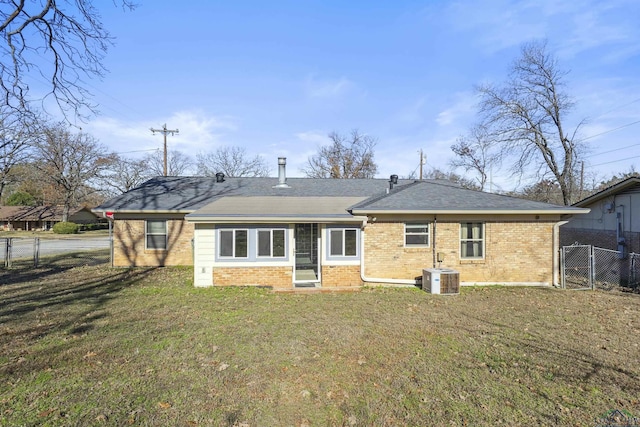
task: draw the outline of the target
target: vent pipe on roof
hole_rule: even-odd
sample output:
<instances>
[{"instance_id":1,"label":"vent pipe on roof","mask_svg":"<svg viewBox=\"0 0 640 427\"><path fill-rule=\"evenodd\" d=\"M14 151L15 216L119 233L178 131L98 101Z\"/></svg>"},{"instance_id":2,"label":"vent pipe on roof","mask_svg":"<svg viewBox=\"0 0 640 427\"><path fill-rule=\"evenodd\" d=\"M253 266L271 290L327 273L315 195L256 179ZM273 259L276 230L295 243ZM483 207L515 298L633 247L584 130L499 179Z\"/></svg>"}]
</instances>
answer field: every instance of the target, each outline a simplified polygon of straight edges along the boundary
<instances>
[{"instance_id":1,"label":"vent pipe on roof","mask_svg":"<svg viewBox=\"0 0 640 427\"><path fill-rule=\"evenodd\" d=\"M219 172L215 174L216 179L216 183L220 183L224 182L225 174L221 172Z\"/></svg>"},{"instance_id":2,"label":"vent pipe on roof","mask_svg":"<svg viewBox=\"0 0 640 427\"><path fill-rule=\"evenodd\" d=\"M278 160L278 184L273 187L280 188L289 188L289 185L287 185L286 180L286 157L279 157Z\"/></svg>"},{"instance_id":3,"label":"vent pipe on roof","mask_svg":"<svg viewBox=\"0 0 640 427\"><path fill-rule=\"evenodd\" d=\"M390 184L389 188L390 190L393 189L394 185L397 185L398 181L398 175L394 174L390 176L389 184Z\"/></svg>"}]
</instances>

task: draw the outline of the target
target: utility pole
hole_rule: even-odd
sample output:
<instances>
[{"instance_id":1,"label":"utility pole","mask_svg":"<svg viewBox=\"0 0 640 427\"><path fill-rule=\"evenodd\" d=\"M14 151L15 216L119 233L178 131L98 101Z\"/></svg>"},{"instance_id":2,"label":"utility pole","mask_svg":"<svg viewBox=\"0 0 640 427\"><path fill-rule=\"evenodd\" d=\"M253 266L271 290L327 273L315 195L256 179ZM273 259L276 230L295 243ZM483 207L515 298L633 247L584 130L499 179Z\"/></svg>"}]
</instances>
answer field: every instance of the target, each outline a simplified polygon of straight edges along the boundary
<instances>
[{"instance_id":1,"label":"utility pole","mask_svg":"<svg viewBox=\"0 0 640 427\"><path fill-rule=\"evenodd\" d=\"M159 132L163 134L164 138L164 151L163 170L164 176L167 176L167 134L171 134L172 136L180 132L179 131L178 129L172 130L167 129L166 122L161 129L157 129L151 128L150 129L155 136L155 132Z\"/></svg>"},{"instance_id":2,"label":"utility pole","mask_svg":"<svg viewBox=\"0 0 640 427\"><path fill-rule=\"evenodd\" d=\"M423 179L423 167L425 163L425 161L423 155L423 151L424 150L420 149L420 165L419 180L422 181Z\"/></svg>"},{"instance_id":3,"label":"utility pole","mask_svg":"<svg viewBox=\"0 0 640 427\"><path fill-rule=\"evenodd\" d=\"M583 196L584 180L584 161L581 161L581 166L580 181L579 196L579 200L582 200Z\"/></svg>"}]
</instances>

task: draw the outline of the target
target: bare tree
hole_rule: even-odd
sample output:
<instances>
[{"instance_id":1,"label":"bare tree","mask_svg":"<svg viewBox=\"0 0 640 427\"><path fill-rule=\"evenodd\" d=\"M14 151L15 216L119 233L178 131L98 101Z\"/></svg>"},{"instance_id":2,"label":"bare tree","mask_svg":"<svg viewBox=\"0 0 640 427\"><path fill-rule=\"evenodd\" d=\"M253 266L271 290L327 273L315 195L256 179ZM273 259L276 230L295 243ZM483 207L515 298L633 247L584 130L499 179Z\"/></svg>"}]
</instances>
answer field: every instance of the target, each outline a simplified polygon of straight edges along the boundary
<instances>
[{"instance_id":1,"label":"bare tree","mask_svg":"<svg viewBox=\"0 0 640 427\"><path fill-rule=\"evenodd\" d=\"M563 204L562 195L559 185L554 181L545 179L514 192L507 194L513 196L535 201L556 204Z\"/></svg>"},{"instance_id":2,"label":"bare tree","mask_svg":"<svg viewBox=\"0 0 640 427\"><path fill-rule=\"evenodd\" d=\"M474 190L481 190L478 185L474 181L457 174L453 171L444 171L440 169L436 168L432 168L424 174L424 178L427 179L442 180L451 182L463 188Z\"/></svg>"},{"instance_id":3,"label":"bare tree","mask_svg":"<svg viewBox=\"0 0 640 427\"><path fill-rule=\"evenodd\" d=\"M358 130L352 130L350 135L346 136L333 132L328 135L331 141L330 145L320 147L318 153L310 157L306 167L302 169L307 177L344 179L355 178L373 178L377 171L377 166L374 160L374 148L377 142L375 138L367 135L360 134Z\"/></svg>"},{"instance_id":4,"label":"bare tree","mask_svg":"<svg viewBox=\"0 0 640 427\"><path fill-rule=\"evenodd\" d=\"M29 149L33 146L35 133L31 122L22 119L26 119L21 115L5 108L0 114L0 198L2 197L5 189L8 185L15 184L18 180L18 176L14 172L16 165L26 162L29 155Z\"/></svg>"},{"instance_id":5,"label":"bare tree","mask_svg":"<svg viewBox=\"0 0 640 427\"><path fill-rule=\"evenodd\" d=\"M134 160L121 157L117 157L105 175L104 184L105 193L110 196L118 195L126 192L138 186L151 177L148 168L147 163L143 160Z\"/></svg>"},{"instance_id":6,"label":"bare tree","mask_svg":"<svg viewBox=\"0 0 640 427\"><path fill-rule=\"evenodd\" d=\"M77 114L86 108L94 112L93 106L89 102L90 94L82 81L83 77L101 77L105 71L102 61L113 38L101 23L99 14L90 0L59 1L49 0L11 0L0 3L0 49L3 59L0 63L0 83L4 104L14 109L24 112L29 111L29 104L34 100L28 90L34 79L44 77L48 82L48 92L42 95L52 97L65 115L70 112ZM123 8L133 9L134 5L128 0L121 0ZM37 65L46 62L46 66Z\"/></svg>"},{"instance_id":7,"label":"bare tree","mask_svg":"<svg viewBox=\"0 0 640 427\"><path fill-rule=\"evenodd\" d=\"M192 168L193 164L192 158L182 152L169 150L167 153L167 176L183 176ZM158 150L148 154L144 158L147 168L148 176L164 176L164 153Z\"/></svg>"},{"instance_id":8,"label":"bare tree","mask_svg":"<svg viewBox=\"0 0 640 427\"><path fill-rule=\"evenodd\" d=\"M451 166L456 168L461 167L467 172L472 171L477 173L476 179L479 185L480 191L484 190L488 177L491 168L499 163L500 159L500 152L493 151L494 143L483 126L479 125L472 128L468 135L459 137L456 142L451 148L457 157L450 161Z\"/></svg>"},{"instance_id":9,"label":"bare tree","mask_svg":"<svg viewBox=\"0 0 640 427\"><path fill-rule=\"evenodd\" d=\"M116 159L115 155L107 152L107 149L91 136L84 133L73 134L62 124L45 127L42 137L36 144L35 163L36 168L41 172L41 179L54 185L58 192L63 206L62 220L67 221L71 207L78 206L81 200L94 190L90 185L93 181L102 177Z\"/></svg>"},{"instance_id":10,"label":"bare tree","mask_svg":"<svg viewBox=\"0 0 640 427\"><path fill-rule=\"evenodd\" d=\"M251 158L247 154L245 148L241 147L225 146L218 148L215 152L201 153L197 154L197 171L198 175L209 176L213 176L220 171L229 177L265 177L269 175L269 168L264 160L261 156L257 155Z\"/></svg>"},{"instance_id":11,"label":"bare tree","mask_svg":"<svg viewBox=\"0 0 640 427\"><path fill-rule=\"evenodd\" d=\"M513 156L514 160L512 167L514 172L534 171L539 179L551 177L560 187L563 204L570 205L575 195L577 167L582 148L576 134L582 122L569 133L565 128L565 120L574 105L564 90L566 72L560 69L557 61L547 50L546 42L532 42L522 47L520 56L511 67L509 80L502 86L483 85L477 89L482 97L480 110L483 120L491 138L497 143L504 154Z\"/></svg>"}]
</instances>

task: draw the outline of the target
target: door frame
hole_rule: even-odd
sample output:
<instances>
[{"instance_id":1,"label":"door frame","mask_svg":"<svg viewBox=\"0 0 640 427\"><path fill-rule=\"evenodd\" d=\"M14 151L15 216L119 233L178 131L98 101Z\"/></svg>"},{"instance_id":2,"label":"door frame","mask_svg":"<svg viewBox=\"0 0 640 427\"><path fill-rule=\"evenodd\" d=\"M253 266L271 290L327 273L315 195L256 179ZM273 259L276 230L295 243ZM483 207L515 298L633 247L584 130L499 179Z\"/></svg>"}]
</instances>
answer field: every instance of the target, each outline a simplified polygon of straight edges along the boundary
<instances>
[{"instance_id":1,"label":"door frame","mask_svg":"<svg viewBox=\"0 0 640 427\"><path fill-rule=\"evenodd\" d=\"M305 284L318 288L321 284L321 232L319 223L295 223L293 237L294 242L293 249L293 283L294 287L299 286L304 287ZM299 239L303 238L299 234L299 227L305 228L310 227L310 234L308 242L304 242L309 244L309 248L303 248L303 243ZM300 272L311 270L315 273L315 279L303 278L299 277Z\"/></svg>"}]
</instances>

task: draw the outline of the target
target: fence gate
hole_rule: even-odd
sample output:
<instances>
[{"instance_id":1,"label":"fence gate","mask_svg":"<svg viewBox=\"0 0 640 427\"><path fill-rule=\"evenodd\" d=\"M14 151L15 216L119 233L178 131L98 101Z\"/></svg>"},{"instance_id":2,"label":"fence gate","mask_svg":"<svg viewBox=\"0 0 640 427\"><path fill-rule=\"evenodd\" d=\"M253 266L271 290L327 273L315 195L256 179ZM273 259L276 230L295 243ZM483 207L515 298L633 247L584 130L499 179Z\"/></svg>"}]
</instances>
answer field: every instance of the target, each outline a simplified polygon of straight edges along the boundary
<instances>
[{"instance_id":1,"label":"fence gate","mask_svg":"<svg viewBox=\"0 0 640 427\"><path fill-rule=\"evenodd\" d=\"M566 289L593 289L595 281L594 278L594 259L592 246L588 245L573 245L563 247L561 253L561 261L562 287Z\"/></svg>"},{"instance_id":2,"label":"fence gate","mask_svg":"<svg viewBox=\"0 0 640 427\"><path fill-rule=\"evenodd\" d=\"M640 254L633 253L627 254L618 251L595 247L588 245L573 245L563 247L561 253L561 265L562 287L566 289L596 289L609 290L619 287L640 289Z\"/></svg>"},{"instance_id":3,"label":"fence gate","mask_svg":"<svg viewBox=\"0 0 640 427\"><path fill-rule=\"evenodd\" d=\"M632 253L631 256L622 257L620 251L611 250L602 248L594 247L593 254L595 270L594 275L594 288L610 290L617 286L629 286L630 282L630 274L629 261L634 258Z\"/></svg>"}]
</instances>

